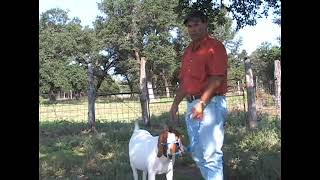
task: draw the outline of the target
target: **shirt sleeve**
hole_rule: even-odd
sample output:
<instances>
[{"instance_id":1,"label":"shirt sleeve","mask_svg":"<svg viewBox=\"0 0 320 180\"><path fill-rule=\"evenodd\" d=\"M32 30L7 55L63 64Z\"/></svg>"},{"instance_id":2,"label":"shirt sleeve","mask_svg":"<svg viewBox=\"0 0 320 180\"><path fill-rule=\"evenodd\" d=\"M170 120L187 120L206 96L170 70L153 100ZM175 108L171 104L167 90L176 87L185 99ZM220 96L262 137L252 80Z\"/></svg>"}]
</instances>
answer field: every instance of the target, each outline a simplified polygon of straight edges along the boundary
<instances>
[{"instance_id":1,"label":"shirt sleeve","mask_svg":"<svg viewBox=\"0 0 320 180\"><path fill-rule=\"evenodd\" d=\"M226 75L228 64L228 59L225 47L221 42L218 42L214 47L214 48L209 49L210 57L207 62L207 66L208 74L211 75Z\"/></svg>"}]
</instances>

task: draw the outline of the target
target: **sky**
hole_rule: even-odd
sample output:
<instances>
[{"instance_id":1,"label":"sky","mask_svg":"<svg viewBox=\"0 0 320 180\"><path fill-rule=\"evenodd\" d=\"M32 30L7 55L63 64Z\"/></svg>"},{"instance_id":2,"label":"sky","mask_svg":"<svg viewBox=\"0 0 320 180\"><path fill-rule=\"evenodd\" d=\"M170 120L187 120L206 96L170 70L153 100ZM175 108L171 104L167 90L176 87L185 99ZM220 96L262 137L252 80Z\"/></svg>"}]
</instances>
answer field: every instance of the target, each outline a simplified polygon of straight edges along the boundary
<instances>
[{"instance_id":1,"label":"sky","mask_svg":"<svg viewBox=\"0 0 320 180\"><path fill-rule=\"evenodd\" d=\"M270 16L267 18L262 18L257 20L257 24L254 26L249 26L245 27L239 31L235 37L237 39L242 36L243 44L239 50L246 50L248 54L251 54L257 47L261 45L262 42L268 42L274 45L280 45L277 39L281 34L281 30L280 26L272 22L274 16ZM102 15L98 9L97 4L102 0L39 0L39 15L49 9L54 8L60 8L65 10L69 10L69 14L68 14L70 18L77 17L81 20L82 27L88 25L92 28L93 22L98 15Z\"/></svg>"}]
</instances>

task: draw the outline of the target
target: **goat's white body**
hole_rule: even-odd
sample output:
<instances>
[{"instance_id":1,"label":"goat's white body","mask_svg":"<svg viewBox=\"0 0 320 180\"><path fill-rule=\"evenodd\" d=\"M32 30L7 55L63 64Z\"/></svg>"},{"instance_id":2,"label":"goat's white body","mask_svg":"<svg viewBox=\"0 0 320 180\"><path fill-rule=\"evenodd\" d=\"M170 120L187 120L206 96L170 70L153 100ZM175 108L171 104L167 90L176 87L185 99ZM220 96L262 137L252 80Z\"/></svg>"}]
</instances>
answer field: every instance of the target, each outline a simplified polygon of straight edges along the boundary
<instances>
[{"instance_id":1,"label":"goat's white body","mask_svg":"<svg viewBox=\"0 0 320 180\"><path fill-rule=\"evenodd\" d=\"M138 129L136 122L136 126L134 131L129 142L129 150L130 164L132 168L134 176L134 180L139 180L136 174L138 169L144 171L144 175L143 179L145 179L146 173L148 173L148 179L150 180L155 179L155 174L160 174L167 173L167 180L171 180L172 178L173 172L174 156L171 160L163 156L159 158L157 156L158 149L157 145L159 136L153 136L147 131Z\"/></svg>"}]
</instances>

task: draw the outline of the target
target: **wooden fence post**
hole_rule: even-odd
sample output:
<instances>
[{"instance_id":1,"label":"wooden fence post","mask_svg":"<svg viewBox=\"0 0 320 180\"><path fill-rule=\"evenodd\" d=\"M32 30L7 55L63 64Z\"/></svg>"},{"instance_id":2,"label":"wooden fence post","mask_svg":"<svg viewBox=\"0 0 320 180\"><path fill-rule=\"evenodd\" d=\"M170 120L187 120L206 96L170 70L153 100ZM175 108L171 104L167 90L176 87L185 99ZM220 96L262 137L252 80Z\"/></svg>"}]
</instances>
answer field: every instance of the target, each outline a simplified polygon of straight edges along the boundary
<instances>
[{"instance_id":1,"label":"wooden fence post","mask_svg":"<svg viewBox=\"0 0 320 180\"><path fill-rule=\"evenodd\" d=\"M95 94L94 81L93 68L91 63L88 63L88 119L89 125L91 129L91 130L96 131L95 124Z\"/></svg>"},{"instance_id":2,"label":"wooden fence post","mask_svg":"<svg viewBox=\"0 0 320 180\"><path fill-rule=\"evenodd\" d=\"M145 57L141 57L140 62L140 93L141 91L140 98L141 108L142 114L142 118L146 126L150 127L149 107L148 104L148 94L147 81L145 67L146 61Z\"/></svg>"},{"instance_id":3,"label":"wooden fence post","mask_svg":"<svg viewBox=\"0 0 320 180\"><path fill-rule=\"evenodd\" d=\"M281 67L280 60L275 60L274 64L275 66L274 76L275 80L275 88L276 104L277 108L279 108L279 115L281 119Z\"/></svg>"},{"instance_id":4,"label":"wooden fence post","mask_svg":"<svg viewBox=\"0 0 320 180\"><path fill-rule=\"evenodd\" d=\"M253 79L253 75L251 67L251 62L249 58L245 59L245 64L246 82L247 93L248 111L248 115L249 127L250 129L254 129L257 128L258 123L257 122L256 103L255 100L256 100L254 84Z\"/></svg>"}]
</instances>

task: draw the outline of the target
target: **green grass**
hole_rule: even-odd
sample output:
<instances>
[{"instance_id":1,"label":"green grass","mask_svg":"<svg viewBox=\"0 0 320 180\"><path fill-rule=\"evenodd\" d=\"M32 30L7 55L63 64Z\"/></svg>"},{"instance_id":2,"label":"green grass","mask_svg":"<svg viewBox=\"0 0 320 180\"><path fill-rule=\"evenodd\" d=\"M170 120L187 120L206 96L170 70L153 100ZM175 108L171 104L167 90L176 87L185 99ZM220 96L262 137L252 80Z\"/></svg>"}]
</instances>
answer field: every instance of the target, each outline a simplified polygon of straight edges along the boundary
<instances>
[{"instance_id":1,"label":"green grass","mask_svg":"<svg viewBox=\"0 0 320 180\"><path fill-rule=\"evenodd\" d=\"M39 175L40 179L77 179L81 177L95 180L104 179L123 180L132 179L132 172L129 164L128 149L128 142L133 130L133 121L129 120L123 121L111 121L107 119L101 119L97 121L98 136L87 132L87 123L76 121L41 121L39 132ZM245 128L246 124L245 122L246 116L243 112L236 111L230 113L226 124L225 135L225 143L223 148L225 156L225 179L240 180L258 180L277 179L281 173L280 163L281 131L281 127L280 120L265 114L260 117L259 129L255 131L250 131ZM201 179L199 172L192 160L190 156L183 156L176 161L174 179L181 180L186 180ZM148 128L140 127L150 131L154 135L158 135L162 126L168 118L168 113L166 112L159 115L152 115L152 127ZM182 119L177 129L185 135L184 143L188 142L188 138L184 122ZM165 175L159 175L156 179L165 179Z\"/></svg>"},{"instance_id":2,"label":"green grass","mask_svg":"<svg viewBox=\"0 0 320 180\"><path fill-rule=\"evenodd\" d=\"M258 130L251 131L246 129L245 113L239 112L229 115L229 118L226 124L225 139L224 151L225 155L225 172L230 179L266 180L267 179L278 179L281 175L281 137L281 121L275 117L264 114L259 117L260 122Z\"/></svg>"}]
</instances>

